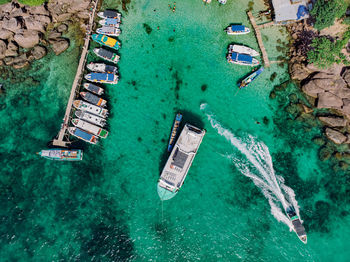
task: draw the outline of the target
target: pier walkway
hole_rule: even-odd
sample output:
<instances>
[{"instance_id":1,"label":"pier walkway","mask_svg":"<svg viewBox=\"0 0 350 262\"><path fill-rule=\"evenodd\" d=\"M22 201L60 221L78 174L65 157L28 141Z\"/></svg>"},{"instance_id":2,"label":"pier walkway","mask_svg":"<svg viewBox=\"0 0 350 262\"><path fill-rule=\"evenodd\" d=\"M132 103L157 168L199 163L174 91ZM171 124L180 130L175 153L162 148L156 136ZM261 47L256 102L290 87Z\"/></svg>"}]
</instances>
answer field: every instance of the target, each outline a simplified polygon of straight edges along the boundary
<instances>
[{"instance_id":1,"label":"pier walkway","mask_svg":"<svg viewBox=\"0 0 350 262\"><path fill-rule=\"evenodd\" d=\"M70 144L69 137L67 134L67 129L69 126L69 122L71 117L71 113L73 104L76 94L79 90L79 88L82 79L87 56L89 49L90 38L93 26L95 14L98 4L99 0L95 0L93 8L90 14L89 23L87 26L87 28L85 40L76 74L73 82L72 87L67 105L65 114L62 125L57 137L53 140L52 144L55 146L66 147Z\"/></svg>"},{"instance_id":2,"label":"pier walkway","mask_svg":"<svg viewBox=\"0 0 350 262\"><path fill-rule=\"evenodd\" d=\"M269 67L270 65L270 64L266 50L263 43L262 38L259 27L256 23L255 19L250 10L249 12L248 10L247 14L252 25L254 29L256 37L257 37L259 47L262 53L262 55L265 67Z\"/></svg>"}]
</instances>

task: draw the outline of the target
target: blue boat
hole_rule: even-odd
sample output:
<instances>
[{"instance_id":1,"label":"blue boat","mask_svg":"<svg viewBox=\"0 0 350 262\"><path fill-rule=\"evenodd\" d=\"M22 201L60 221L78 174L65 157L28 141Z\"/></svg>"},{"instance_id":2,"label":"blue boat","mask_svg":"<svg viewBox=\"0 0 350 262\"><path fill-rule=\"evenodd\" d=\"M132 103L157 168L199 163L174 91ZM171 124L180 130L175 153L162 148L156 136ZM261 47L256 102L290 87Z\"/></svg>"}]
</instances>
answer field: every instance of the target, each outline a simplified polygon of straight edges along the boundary
<instances>
[{"instance_id":1,"label":"blue boat","mask_svg":"<svg viewBox=\"0 0 350 262\"><path fill-rule=\"evenodd\" d=\"M171 133L169 140L168 147L168 152L172 152L171 151L175 142L176 137L178 132L178 129L182 120L182 114L178 113L174 121Z\"/></svg>"},{"instance_id":2,"label":"blue boat","mask_svg":"<svg viewBox=\"0 0 350 262\"><path fill-rule=\"evenodd\" d=\"M98 137L88 132L87 132L75 127L69 127L68 130L69 133L74 136L82 140L92 144L96 144L98 141Z\"/></svg>"},{"instance_id":3,"label":"blue boat","mask_svg":"<svg viewBox=\"0 0 350 262\"><path fill-rule=\"evenodd\" d=\"M253 66L259 65L259 61L251 56L251 55L234 52L231 52L227 57L227 61L230 63L242 65Z\"/></svg>"},{"instance_id":4,"label":"blue boat","mask_svg":"<svg viewBox=\"0 0 350 262\"><path fill-rule=\"evenodd\" d=\"M264 71L264 67L260 67L260 68L249 75L245 78L239 83L238 82L238 86L240 89L245 87L249 85L253 80L255 80L257 76L258 76Z\"/></svg>"},{"instance_id":5,"label":"blue boat","mask_svg":"<svg viewBox=\"0 0 350 262\"><path fill-rule=\"evenodd\" d=\"M243 25L232 25L228 27L224 30L228 33L226 34L233 35L239 35L246 34L250 32L250 29L247 27Z\"/></svg>"},{"instance_id":6,"label":"blue boat","mask_svg":"<svg viewBox=\"0 0 350 262\"><path fill-rule=\"evenodd\" d=\"M113 84L117 84L118 82L118 76L114 74L104 73L90 73L86 75L85 74L85 79L92 82L104 83Z\"/></svg>"}]
</instances>

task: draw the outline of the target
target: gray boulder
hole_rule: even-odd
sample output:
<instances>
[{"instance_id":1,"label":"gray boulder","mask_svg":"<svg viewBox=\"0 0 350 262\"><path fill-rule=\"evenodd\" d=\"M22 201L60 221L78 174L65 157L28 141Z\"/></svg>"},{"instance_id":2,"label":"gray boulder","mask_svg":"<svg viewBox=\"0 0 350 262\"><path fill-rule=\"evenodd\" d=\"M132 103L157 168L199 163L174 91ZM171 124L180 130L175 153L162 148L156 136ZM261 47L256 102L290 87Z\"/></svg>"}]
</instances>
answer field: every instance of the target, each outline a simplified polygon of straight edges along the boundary
<instances>
[{"instance_id":1,"label":"gray boulder","mask_svg":"<svg viewBox=\"0 0 350 262\"><path fill-rule=\"evenodd\" d=\"M9 3L5 4L2 4L1 7L1 11L4 13L11 13L14 8L15 7L11 4L13 3Z\"/></svg>"},{"instance_id":2,"label":"gray boulder","mask_svg":"<svg viewBox=\"0 0 350 262\"><path fill-rule=\"evenodd\" d=\"M46 9L44 5L39 5L41 6L31 6L27 8L29 13L31 14L38 15L42 15L49 16L50 14L48 10Z\"/></svg>"},{"instance_id":3,"label":"gray boulder","mask_svg":"<svg viewBox=\"0 0 350 262\"><path fill-rule=\"evenodd\" d=\"M68 29L68 25L64 24L60 24L62 25L59 25L56 29L57 32L62 33L66 32Z\"/></svg>"},{"instance_id":4,"label":"gray boulder","mask_svg":"<svg viewBox=\"0 0 350 262\"><path fill-rule=\"evenodd\" d=\"M39 43L40 38L39 36L39 32L37 31L20 30L19 32L15 34L14 38L15 42L17 42L18 45L24 48L31 48L35 46Z\"/></svg>"},{"instance_id":5,"label":"gray boulder","mask_svg":"<svg viewBox=\"0 0 350 262\"><path fill-rule=\"evenodd\" d=\"M6 57L17 56L18 54L18 47L15 43L11 41L12 42L9 42L7 46L7 50L5 51L5 55Z\"/></svg>"},{"instance_id":6,"label":"gray boulder","mask_svg":"<svg viewBox=\"0 0 350 262\"><path fill-rule=\"evenodd\" d=\"M350 68L346 68L348 69L345 69L342 75L343 79L350 85Z\"/></svg>"},{"instance_id":7,"label":"gray boulder","mask_svg":"<svg viewBox=\"0 0 350 262\"><path fill-rule=\"evenodd\" d=\"M342 99L329 92L325 92L323 93L319 93L318 95L318 99L317 108L328 108L341 109L342 105L343 107L343 103Z\"/></svg>"},{"instance_id":8,"label":"gray boulder","mask_svg":"<svg viewBox=\"0 0 350 262\"><path fill-rule=\"evenodd\" d=\"M34 17L35 20L40 22L46 26L50 23L51 23L51 18L49 16L43 15L35 15L35 19Z\"/></svg>"},{"instance_id":9,"label":"gray boulder","mask_svg":"<svg viewBox=\"0 0 350 262\"><path fill-rule=\"evenodd\" d=\"M51 31L48 35L48 38L50 42L51 44L51 41L50 40L59 38L63 35L62 34L54 30L55 31Z\"/></svg>"},{"instance_id":10,"label":"gray boulder","mask_svg":"<svg viewBox=\"0 0 350 262\"><path fill-rule=\"evenodd\" d=\"M55 16L53 16L53 20L56 22L64 22L70 19L71 19L72 15L71 13L65 13Z\"/></svg>"},{"instance_id":11,"label":"gray boulder","mask_svg":"<svg viewBox=\"0 0 350 262\"><path fill-rule=\"evenodd\" d=\"M27 30L33 30L45 33L45 23L43 23L39 21L35 20L34 16L30 16L30 17L25 18L25 23Z\"/></svg>"},{"instance_id":12,"label":"gray boulder","mask_svg":"<svg viewBox=\"0 0 350 262\"><path fill-rule=\"evenodd\" d=\"M330 128L326 128L326 134L327 138L331 140L332 141L337 144L341 144L345 142L347 139L347 137L340 132Z\"/></svg>"},{"instance_id":13,"label":"gray boulder","mask_svg":"<svg viewBox=\"0 0 350 262\"><path fill-rule=\"evenodd\" d=\"M345 114L350 118L350 99L343 99L343 105L341 111Z\"/></svg>"},{"instance_id":14,"label":"gray boulder","mask_svg":"<svg viewBox=\"0 0 350 262\"><path fill-rule=\"evenodd\" d=\"M69 46L69 41L67 39L63 38L59 38L54 41L52 41L52 47L55 54L58 55L65 51Z\"/></svg>"},{"instance_id":15,"label":"gray boulder","mask_svg":"<svg viewBox=\"0 0 350 262\"><path fill-rule=\"evenodd\" d=\"M3 59L5 56L5 50L6 52L7 47L6 43L2 40L0 40L0 59Z\"/></svg>"},{"instance_id":16,"label":"gray boulder","mask_svg":"<svg viewBox=\"0 0 350 262\"><path fill-rule=\"evenodd\" d=\"M6 29L0 29L0 39L6 40L11 38L15 35L14 34L13 32Z\"/></svg>"},{"instance_id":17,"label":"gray boulder","mask_svg":"<svg viewBox=\"0 0 350 262\"><path fill-rule=\"evenodd\" d=\"M2 28L16 33L20 28L21 30L21 23L19 23L19 22L16 18L12 18L8 19L6 17L3 21Z\"/></svg>"},{"instance_id":18,"label":"gray boulder","mask_svg":"<svg viewBox=\"0 0 350 262\"><path fill-rule=\"evenodd\" d=\"M47 52L45 47L39 46L35 46L33 50L32 49L31 54L36 60L40 59L45 56Z\"/></svg>"},{"instance_id":19,"label":"gray boulder","mask_svg":"<svg viewBox=\"0 0 350 262\"><path fill-rule=\"evenodd\" d=\"M325 90L318 86L314 80L310 80L309 82L302 86L302 88L303 92L312 97L317 98L318 94L321 93L325 92Z\"/></svg>"},{"instance_id":20,"label":"gray boulder","mask_svg":"<svg viewBox=\"0 0 350 262\"><path fill-rule=\"evenodd\" d=\"M86 10L90 4L90 1L88 0L71 0L70 3L70 7L68 8L68 12L73 13L80 12L78 11Z\"/></svg>"},{"instance_id":21,"label":"gray boulder","mask_svg":"<svg viewBox=\"0 0 350 262\"><path fill-rule=\"evenodd\" d=\"M332 127L342 127L346 126L347 122L344 118L340 117L319 117L319 120L325 124L326 125Z\"/></svg>"}]
</instances>

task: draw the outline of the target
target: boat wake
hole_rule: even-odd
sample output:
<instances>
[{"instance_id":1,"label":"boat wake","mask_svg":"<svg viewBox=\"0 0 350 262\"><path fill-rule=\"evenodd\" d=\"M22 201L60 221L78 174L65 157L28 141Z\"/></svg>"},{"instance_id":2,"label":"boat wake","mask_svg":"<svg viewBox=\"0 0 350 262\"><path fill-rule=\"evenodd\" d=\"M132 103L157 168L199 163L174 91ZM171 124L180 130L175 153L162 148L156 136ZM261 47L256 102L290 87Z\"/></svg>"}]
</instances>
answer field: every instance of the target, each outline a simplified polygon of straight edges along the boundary
<instances>
[{"instance_id":1,"label":"boat wake","mask_svg":"<svg viewBox=\"0 0 350 262\"><path fill-rule=\"evenodd\" d=\"M293 206L298 216L299 216L299 207L295 197L294 190L284 184L284 178L275 174L273 166L272 159L267 146L263 143L256 140L253 136L249 135L246 139L242 139L235 136L230 130L226 129L215 119L215 115L209 110L207 104L201 104L201 109L207 117L212 127L234 147L239 150L244 157L238 158L236 154L226 155L227 158L230 159L241 173L252 180L256 186L260 189L270 204L272 215L278 220L289 226L290 230L294 229L292 223L286 215L284 211L288 206Z\"/></svg>"}]
</instances>

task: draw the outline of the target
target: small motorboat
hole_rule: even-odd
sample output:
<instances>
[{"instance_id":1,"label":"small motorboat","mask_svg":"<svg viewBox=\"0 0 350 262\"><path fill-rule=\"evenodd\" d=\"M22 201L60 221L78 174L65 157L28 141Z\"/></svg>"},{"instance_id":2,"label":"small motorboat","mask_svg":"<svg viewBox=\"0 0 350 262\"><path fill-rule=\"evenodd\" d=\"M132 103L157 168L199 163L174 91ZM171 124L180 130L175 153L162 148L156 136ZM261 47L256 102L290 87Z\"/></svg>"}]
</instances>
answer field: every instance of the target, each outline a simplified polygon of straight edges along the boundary
<instances>
[{"instance_id":1,"label":"small motorboat","mask_svg":"<svg viewBox=\"0 0 350 262\"><path fill-rule=\"evenodd\" d=\"M260 67L259 69L250 74L239 83L238 82L238 86L240 89L246 87L262 73L264 69L264 67Z\"/></svg>"},{"instance_id":2,"label":"small motorboat","mask_svg":"<svg viewBox=\"0 0 350 262\"><path fill-rule=\"evenodd\" d=\"M73 105L76 109L86 111L95 115L103 118L107 118L108 114L108 110L103 108L89 103L81 100L74 100L73 103Z\"/></svg>"},{"instance_id":3,"label":"small motorboat","mask_svg":"<svg viewBox=\"0 0 350 262\"><path fill-rule=\"evenodd\" d=\"M247 54L253 57L261 55L257 51L249 47L243 45L239 45L233 44L234 45L229 45L228 51L230 52L228 53L237 52L235 53Z\"/></svg>"},{"instance_id":4,"label":"small motorboat","mask_svg":"<svg viewBox=\"0 0 350 262\"><path fill-rule=\"evenodd\" d=\"M117 54L102 48L94 48L93 51L97 56L102 58L108 61L115 63L115 64L118 63L118 62L120 58Z\"/></svg>"},{"instance_id":5,"label":"small motorboat","mask_svg":"<svg viewBox=\"0 0 350 262\"><path fill-rule=\"evenodd\" d=\"M102 107L105 107L107 103L107 101L89 92L80 92L81 97L88 102L94 105Z\"/></svg>"},{"instance_id":6,"label":"small motorboat","mask_svg":"<svg viewBox=\"0 0 350 262\"><path fill-rule=\"evenodd\" d=\"M68 130L69 133L74 136L84 141L92 144L96 144L98 142L98 138L97 136L85 131L75 127L69 127Z\"/></svg>"},{"instance_id":7,"label":"small motorboat","mask_svg":"<svg viewBox=\"0 0 350 262\"><path fill-rule=\"evenodd\" d=\"M103 127L106 125L106 120L103 118L92 114L85 111L79 110L78 109L75 113L75 116L79 118L89 122L97 125Z\"/></svg>"},{"instance_id":8,"label":"small motorboat","mask_svg":"<svg viewBox=\"0 0 350 262\"><path fill-rule=\"evenodd\" d=\"M227 34L232 35L237 35L248 34L250 31L251 30L247 27L243 25L232 25L228 27L224 30L225 32L226 30Z\"/></svg>"},{"instance_id":9,"label":"small motorboat","mask_svg":"<svg viewBox=\"0 0 350 262\"><path fill-rule=\"evenodd\" d=\"M108 65L103 63L94 63L92 62L88 64L87 67L90 71L101 73L107 73L116 74L118 72L118 68L115 66Z\"/></svg>"},{"instance_id":10,"label":"small motorboat","mask_svg":"<svg viewBox=\"0 0 350 262\"><path fill-rule=\"evenodd\" d=\"M117 50L121 47L121 43L115 39L110 37L106 35L100 34L94 34L90 37L92 37L92 40L96 42L106 46L114 49Z\"/></svg>"},{"instance_id":11,"label":"small motorboat","mask_svg":"<svg viewBox=\"0 0 350 262\"><path fill-rule=\"evenodd\" d=\"M98 34L102 34L112 36L119 36L121 32L122 31L118 28L108 26L104 26L102 27L97 29L96 31Z\"/></svg>"},{"instance_id":12,"label":"small motorboat","mask_svg":"<svg viewBox=\"0 0 350 262\"><path fill-rule=\"evenodd\" d=\"M103 19L99 21L99 24L103 26L113 27L118 28L120 27L120 21L119 19L107 18L105 19Z\"/></svg>"},{"instance_id":13,"label":"small motorboat","mask_svg":"<svg viewBox=\"0 0 350 262\"><path fill-rule=\"evenodd\" d=\"M108 135L108 131L92 124L88 122L84 121L80 119L75 118L71 120L71 121L73 125L83 130L88 132L101 138L106 138Z\"/></svg>"},{"instance_id":14,"label":"small motorboat","mask_svg":"<svg viewBox=\"0 0 350 262\"><path fill-rule=\"evenodd\" d=\"M97 95L102 95L104 93L104 89L98 86L91 83L84 83L83 86L85 89Z\"/></svg>"},{"instance_id":15,"label":"small motorboat","mask_svg":"<svg viewBox=\"0 0 350 262\"><path fill-rule=\"evenodd\" d=\"M102 12L98 12L97 15L101 18L110 18L119 19L120 21L121 17L121 13L118 12L113 10L105 10Z\"/></svg>"},{"instance_id":16,"label":"small motorboat","mask_svg":"<svg viewBox=\"0 0 350 262\"><path fill-rule=\"evenodd\" d=\"M84 76L86 80L93 82L103 83L112 84L117 84L118 82L118 76L114 74L104 73L90 73Z\"/></svg>"},{"instance_id":17,"label":"small motorboat","mask_svg":"<svg viewBox=\"0 0 350 262\"><path fill-rule=\"evenodd\" d=\"M229 54L228 53L227 60L230 63L241 65L251 66L255 66L259 65L259 61L251 56L247 54L241 54L239 53L233 52Z\"/></svg>"},{"instance_id":18,"label":"small motorboat","mask_svg":"<svg viewBox=\"0 0 350 262\"><path fill-rule=\"evenodd\" d=\"M168 148L168 152L171 152L176 139L177 134L179 129L180 124L182 120L182 114L178 113L175 118L172 129L171 134L169 139Z\"/></svg>"}]
</instances>

